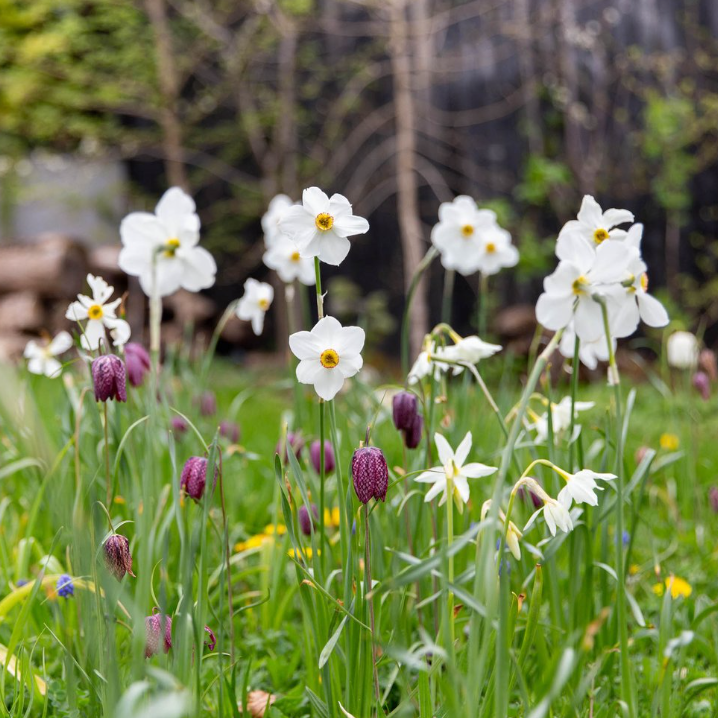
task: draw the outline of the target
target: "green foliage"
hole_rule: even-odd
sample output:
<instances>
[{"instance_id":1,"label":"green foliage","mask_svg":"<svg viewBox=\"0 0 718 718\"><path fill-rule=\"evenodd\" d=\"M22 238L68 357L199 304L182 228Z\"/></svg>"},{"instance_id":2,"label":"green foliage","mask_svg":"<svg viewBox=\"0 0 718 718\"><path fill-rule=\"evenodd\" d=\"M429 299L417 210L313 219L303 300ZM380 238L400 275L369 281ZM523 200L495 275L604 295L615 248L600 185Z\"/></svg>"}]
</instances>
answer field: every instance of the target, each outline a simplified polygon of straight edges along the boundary
<instances>
[{"instance_id":1,"label":"green foliage","mask_svg":"<svg viewBox=\"0 0 718 718\"><path fill-rule=\"evenodd\" d=\"M572 175L565 163L549 158L531 154L527 158L521 182L516 188L514 193L517 198L531 205L540 206L548 204L551 197L552 192L569 187L572 181Z\"/></svg>"}]
</instances>

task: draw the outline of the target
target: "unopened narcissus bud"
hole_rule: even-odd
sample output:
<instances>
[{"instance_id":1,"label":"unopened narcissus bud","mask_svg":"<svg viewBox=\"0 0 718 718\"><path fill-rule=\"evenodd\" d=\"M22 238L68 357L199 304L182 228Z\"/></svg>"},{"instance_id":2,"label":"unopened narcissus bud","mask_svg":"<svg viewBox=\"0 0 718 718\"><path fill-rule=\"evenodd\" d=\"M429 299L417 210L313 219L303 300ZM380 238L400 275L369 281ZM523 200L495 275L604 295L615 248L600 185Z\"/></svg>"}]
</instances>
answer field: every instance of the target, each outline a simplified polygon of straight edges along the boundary
<instances>
[{"instance_id":1,"label":"unopened narcissus bud","mask_svg":"<svg viewBox=\"0 0 718 718\"><path fill-rule=\"evenodd\" d=\"M130 551L128 538L119 534L114 534L107 539L104 545L105 560L108 569L115 577L120 582L126 573L134 577L132 569L132 557Z\"/></svg>"},{"instance_id":2,"label":"unopened narcissus bud","mask_svg":"<svg viewBox=\"0 0 718 718\"><path fill-rule=\"evenodd\" d=\"M180 485L187 495L197 501L201 498L204 492L206 483L207 459L202 457L195 457L188 458L183 468L180 481ZM217 476L217 470L215 467L215 481Z\"/></svg>"},{"instance_id":3,"label":"unopened narcissus bud","mask_svg":"<svg viewBox=\"0 0 718 718\"><path fill-rule=\"evenodd\" d=\"M122 402L127 402L125 365L119 357L110 354L100 356L93 361L91 367L95 397L97 401L105 402L112 399Z\"/></svg>"},{"instance_id":4,"label":"unopened narcissus bud","mask_svg":"<svg viewBox=\"0 0 718 718\"><path fill-rule=\"evenodd\" d=\"M330 474L334 471L336 463L332 445L329 440L325 440L324 445L324 452L325 474ZM315 440L310 447L310 459L313 467L318 474L321 472L321 444L319 440Z\"/></svg>"},{"instance_id":5,"label":"unopened narcissus bud","mask_svg":"<svg viewBox=\"0 0 718 718\"><path fill-rule=\"evenodd\" d=\"M411 428L402 432L404 437L405 446L409 449L415 449L419 446L422 436L424 423L422 415L416 413Z\"/></svg>"},{"instance_id":6,"label":"unopened narcissus bud","mask_svg":"<svg viewBox=\"0 0 718 718\"><path fill-rule=\"evenodd\" d=\"M168 616L162 616L156 608L157 612L145 618L146 636L145 657L149 658L158 653L161 647L167 654L172 646L171 629L172 631L172 619Z\"/></svg>"},{"instance_id":7,"label":"unopened narcissus bud","mask_svg":"<svg viewBox=\"0 0 718 718\"><path fill-rule=\"evenodd\" d=\"M382 451L376 447L362 447L355 451L352 460L352 473L354 489L360 501L366 505L373 497L377 500L385 501L388 485L388 466Z\"/></svg>"},{"instance_id":8,"label":"unopened narcissus bud","mask_svg":"<svg viewBox=\"0 0 718 718\"><path fill-rule=\"evenodd\" d=\"M133 387L138 387L143 384L145 376L151 369L151 363L149 354L145 348L139 343L129 342L124 348L127 372L130 383Z\"/></svg>"},{"instance_id":9,"label":"unopened narcissus bud","mask_svg":"<svg viewBox=\"0 0 718 718\"><path fill-rule=\"evenodd\" d=\"M417 398L415 394L405 391L401 391L394 396L392 401L393 417L394 424L397 430L402 431L411 431L417 415Z\"/></svg>"}]
</instances>

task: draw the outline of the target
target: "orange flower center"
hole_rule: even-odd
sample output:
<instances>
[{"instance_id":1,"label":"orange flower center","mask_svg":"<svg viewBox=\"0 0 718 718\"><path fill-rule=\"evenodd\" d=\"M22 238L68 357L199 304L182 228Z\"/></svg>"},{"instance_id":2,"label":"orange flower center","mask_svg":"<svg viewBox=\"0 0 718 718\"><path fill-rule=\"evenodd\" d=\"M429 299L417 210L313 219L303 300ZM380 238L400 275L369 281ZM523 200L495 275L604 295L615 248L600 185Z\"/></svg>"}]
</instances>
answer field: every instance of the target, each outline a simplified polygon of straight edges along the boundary
<instances>
[{"instance_id":1,"label":"orange flower center","mask_svg":"<svg viewBox=\"0 0 718 718\"><path fill-rule=\"evenodd\" d=\"M334 223L334 217L327 213L321 213L316 216L315 223L317 229L323 232L331 229Z\"/></svg>"},{"instance_id":2,"label":"orange flower center","mask_svg":"<svg viewBox=\"0 0 718 718\"><path fill-rule=\"evenodd\" d=\"M339 362L339 356L335 350L330 348L322 352L320 356L320 362L324 368L331 369L335 368Z\"/></svg>"},{"instance_id":3,"label":"orange flower center","mask_svg":"<svg viewBox=\"0 0 718 718\"><path fill-rule=\"evenodd\" d=\"M608 231L602 228L599 228L594 231L594 240L596 244L600 244L604 241L610 237Z\"/></svg>"},{"instance_id":4,"label":"orange flower center","mask_svg":"<svg viewBox=\"0 0 718 718\"><path fill-rule=\"evenodd\" d=\"M93 320L98 320L102 319L104 313L102 307L97 304L93 304L88 310L88 317Z\"/></svg>"},{"instance_id":5,"label":"orange flower center","mask_svg":"<svg viewBox=\"0 0 718 718\"><path fill-rule=\"evenodd\" d=\"M461 231L461 232L465 239L471 237L474 233L474 227L471 225L466 225L462 226Z\"/></svg>"}]
</instances>

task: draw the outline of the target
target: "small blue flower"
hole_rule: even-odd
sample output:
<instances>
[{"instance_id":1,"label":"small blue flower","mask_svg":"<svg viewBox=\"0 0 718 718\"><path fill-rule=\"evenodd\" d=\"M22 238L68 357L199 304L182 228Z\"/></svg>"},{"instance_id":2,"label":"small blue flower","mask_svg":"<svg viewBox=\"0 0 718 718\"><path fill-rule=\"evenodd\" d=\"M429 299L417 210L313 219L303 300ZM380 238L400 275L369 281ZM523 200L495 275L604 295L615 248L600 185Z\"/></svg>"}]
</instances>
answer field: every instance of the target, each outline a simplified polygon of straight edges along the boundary
<instances>
[{"instance_id":1,"label":"small blue flower","mask_svg":"<svg viewBox=\"0 0 718 718\"><path fill-rule=\"evenodd\" d=\"M72 577L67 574L62 574L59 578L56 585L57 594L62 597L67 598L74 596L74 586L72 581Z\"/></svg>"},{"instance_id":2,"label":"small blue flower","mask_svg":"<svg viewBox=\"0 0 718 718\"><path fill-rule=\"evenodd\" d=\"M18 579L16 583L16 587L19 588L28 584L29 583L28 579L20 578L22 579Z\"/></svg>"},{"instance_id":3,"label":"small blue flower","mask_svg":"<svg viewBox=\"0 0 718 718\"><path fill-rule=\"evenodd\" d=\"M623 546L626 547L629 545L630 539L630 534L628 531L624 530L622 534L622 538Z\"/></svg>"}]
</instances>

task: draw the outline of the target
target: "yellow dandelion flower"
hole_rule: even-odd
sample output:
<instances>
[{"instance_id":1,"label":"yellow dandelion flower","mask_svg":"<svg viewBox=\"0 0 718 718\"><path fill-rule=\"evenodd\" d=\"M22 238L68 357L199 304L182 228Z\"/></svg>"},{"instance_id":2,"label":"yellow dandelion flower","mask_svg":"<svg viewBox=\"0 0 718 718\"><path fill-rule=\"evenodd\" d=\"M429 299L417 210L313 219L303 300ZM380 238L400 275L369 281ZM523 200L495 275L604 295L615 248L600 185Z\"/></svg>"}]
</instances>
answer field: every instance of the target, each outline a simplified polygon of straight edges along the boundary
<instances>
[{"instance_id":1,"label":"yellow dandelion flower","mask_svg":"<svg viewBox=\"0 0 718 718\"><path fill-rule=\"evenodd\" d=\"M630 575L634 575L638 574L640 570L640 566L637 564L631 564L629 568L629 573Z\"/></svg>"},{"instance_id":2,"label":"yellow dandelion flower","mask_svg":"<svg viewBox=\"0 0 718 718\"><path fill-rule=\"evenodd\" d=\"M272 540L272 537L262 533L253 536L244 541L237 543L234 548L237 553L260 547L266 542Z\"/></svg>"},{"instance_id":3,"label":"yellow dandelion flower","mask_svg":"<svg viewBox=\"0 0 718 718\"><path fill-rule=\"evenodd\" d=\"M665 579L665 585L667 589L670 588L672 598L677 599L680 595L686 598L690 596L692 592L692 587L685 579L675 576L671 576Z\"/></svg>"},{"instance_id":4,"label":"yellow dandelion flower","mask_svg":"<svg viewBox=\"0 0 718 718\"><path fill-rule=\"evenodd\" d=\"M264 535L270 536L275 534L275 527L277 535L282 535L286 534L286 526L282 524L276 524L276 528L274 524L268 524L264 529Z\"/></svg>"},{"instance_id":5,"label":"yellow dandelion flower","mask_svg":"<svg viewBox=\"0 0 718 718\"><path fill-rule=\"evenodd\" d=\"M338 507L335 507L330 510L325 508L324 515L324 520L325 526L334 527L334 528L339 527L340 523L340 513Z\"/></svg>"},{"instance_id":6,"label":"yellow dandelion flower","mask_svg":"<svg viewBox=\"0 0 718 718\"><path fill-rule=\"evenodd\" d=\"M663 596L664 592L664 588L663 584L659 583L656 583L652 588L653 592L658 596Z\"/></svg>"},{"instance_id":7,"label":"yellow dandelion flower","mask_svg":"<svg viewBox=\"0 0 718 718\"><path fill-rule=\"evenodd\" d=\"M125 505L126 501L123 496L119 495L116 495L113 500L115 504Z\"/></svg>"},{"instance_id":8,"label":"yellow dandelion flower","mask_svg":"<svg viewBox=\"0 0 718 718\"><path fill-rule=\"evenodd\" d=\"M308 547L303 550L305 551L297 553L293 548L288 551L287 554L290 558L294 558L298 560L302 560L306 556L307 559L311 559L313 555L313 549L310 547ZM318 550L318 556L322 552Z\"/></svg>"},{"instance_id":9,"label":"yellow dandelion flower","mask_svg":"<svg viewBox=\"0 0 718 718\"><path fill-rule=\"evenodd\" d=\"M680 441L678 436L674 434L669 433L665 433L660 436L659 442L661 449L672 451L676 451L680 445Z\"/></svg>"}]
</instances>

